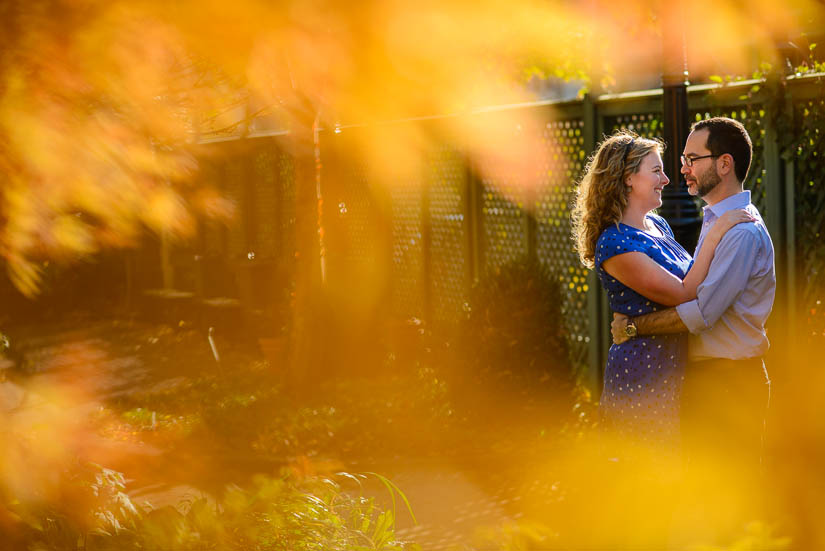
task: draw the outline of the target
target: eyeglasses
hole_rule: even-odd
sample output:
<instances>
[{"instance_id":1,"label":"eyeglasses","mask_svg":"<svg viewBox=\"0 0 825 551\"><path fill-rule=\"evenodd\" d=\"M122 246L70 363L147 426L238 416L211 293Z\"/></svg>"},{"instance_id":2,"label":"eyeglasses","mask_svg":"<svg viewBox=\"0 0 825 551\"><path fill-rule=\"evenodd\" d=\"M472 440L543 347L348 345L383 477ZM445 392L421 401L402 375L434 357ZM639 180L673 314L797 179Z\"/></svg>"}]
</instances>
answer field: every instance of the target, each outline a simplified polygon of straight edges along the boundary
<instances>
[{"instance_id":1,"label":"eyeglasses","mask_svg":"<svg viewBox=\"0 0 825 551\"><path fill-rule=\"evenodd\" d=\"M684 154L680 157L682 165L689 167L693 166L694 161L706 158L714 158L722 156L718 155L709 154L709 155L690 157L686 157Z\"/></svg>"}]
</instances>

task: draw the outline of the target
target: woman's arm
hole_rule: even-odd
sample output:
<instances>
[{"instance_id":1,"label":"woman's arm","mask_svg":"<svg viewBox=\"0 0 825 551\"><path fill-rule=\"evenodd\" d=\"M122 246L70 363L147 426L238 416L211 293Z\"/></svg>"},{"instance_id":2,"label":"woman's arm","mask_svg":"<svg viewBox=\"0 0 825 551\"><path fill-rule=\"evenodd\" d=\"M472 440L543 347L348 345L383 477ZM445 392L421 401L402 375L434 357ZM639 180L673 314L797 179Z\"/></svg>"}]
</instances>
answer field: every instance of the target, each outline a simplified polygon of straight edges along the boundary
<instances>
[{"instance_id":1,"label":"woman's arm","mask_svg":"<svg viewBox=\"0 0 825 551\"><path fill-rule=\"evenodd\" d=\"M604 261L601 265L610 275L640 294L660 304L667 306L673 306L695 299L697 287L706 277L717 246L726 232L737 224L754 220L746 210L733 210L727 212L715 222L705 237L704 243L691 268L683 280L672 274L646 254L636 251L616 255Z\"/></svg>"}]
</instances>

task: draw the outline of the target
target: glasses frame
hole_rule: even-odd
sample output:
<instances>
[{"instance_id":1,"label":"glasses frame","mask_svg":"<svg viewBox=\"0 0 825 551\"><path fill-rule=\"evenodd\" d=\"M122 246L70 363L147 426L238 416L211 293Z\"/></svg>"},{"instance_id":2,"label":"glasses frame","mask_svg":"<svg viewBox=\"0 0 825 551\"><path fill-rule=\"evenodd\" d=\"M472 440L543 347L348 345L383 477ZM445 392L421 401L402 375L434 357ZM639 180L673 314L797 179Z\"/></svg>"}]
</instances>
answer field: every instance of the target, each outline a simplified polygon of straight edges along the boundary
<instances>
[{"instance_id":1,"label":"glasses frame","mask_svg":"<svg viewBox=\"0 0 825 551\"><path fill-rule=\"evenodd\" d=\"M699 160L707 158L715 158L720 157L724 154L716 155L711 154L707 155L692 157L686 157L685 155L681 155L680 158L682 165L691 168L696 160Z\"/></svg>"}]
</instances>

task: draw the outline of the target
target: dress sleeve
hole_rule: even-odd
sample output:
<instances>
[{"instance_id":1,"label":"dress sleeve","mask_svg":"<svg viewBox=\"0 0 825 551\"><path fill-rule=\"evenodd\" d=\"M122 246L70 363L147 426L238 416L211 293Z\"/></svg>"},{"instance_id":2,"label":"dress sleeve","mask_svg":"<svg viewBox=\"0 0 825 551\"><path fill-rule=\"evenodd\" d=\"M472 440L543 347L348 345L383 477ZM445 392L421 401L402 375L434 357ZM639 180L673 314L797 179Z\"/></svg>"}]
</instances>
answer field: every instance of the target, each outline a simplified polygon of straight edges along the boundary
<instances>
[{"instance_id":1,"label":"dress sleeve","mask_svg":"<svg viewBox=\"0 0 825 551\"><path fill-rule=\"evenodd\" d=\"M619 254L642 250L633 231L626 227L618 229L615 225L611 225L602 233L597 242L596 246L594 263L597 270L601 268L601 264L608 259Z\"/></svg>"}]
</instances>

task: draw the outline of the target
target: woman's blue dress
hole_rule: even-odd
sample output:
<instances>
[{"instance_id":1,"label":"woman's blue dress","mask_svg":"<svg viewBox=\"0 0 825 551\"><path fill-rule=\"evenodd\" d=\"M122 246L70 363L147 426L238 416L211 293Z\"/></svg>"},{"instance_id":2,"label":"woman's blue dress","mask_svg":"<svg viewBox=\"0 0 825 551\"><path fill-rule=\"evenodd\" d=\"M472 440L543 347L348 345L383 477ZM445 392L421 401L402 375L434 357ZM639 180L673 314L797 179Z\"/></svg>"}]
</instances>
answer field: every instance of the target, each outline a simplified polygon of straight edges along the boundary
<instances>
[{"instance_id":1,"label":"woman's blue dress","mask_svg":"<svg viewBox=\"0 0 825 551\"><path fill-rule=\"evenodd\" d=\"M679 401L687 353L687 334L683 334L641 336L631 339L620 345L613 344L609 350L600 405L601 418L606 428L620 435L651 444L678 445L679 435ZM623 224L609 226L598 239L595 254L595 267L612 311L632 316L638 316L667 308L646 298L614 278L602 268L602 263L610 257L635 250L645 254L682 280L692 264L692 258L674 238L672 230L664 219L650 213L647 218L663 233L662 238Z\"/></svg>"}]
</instances>

